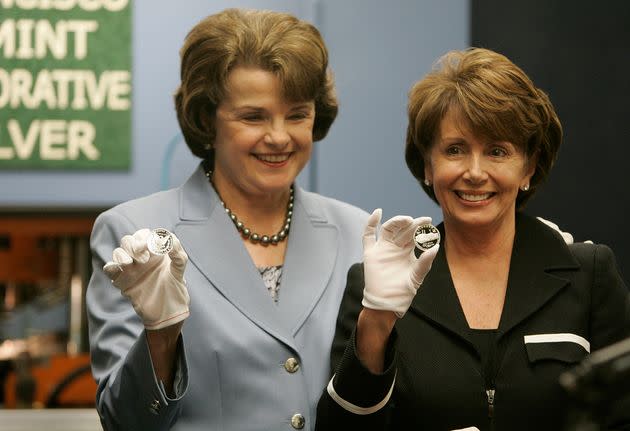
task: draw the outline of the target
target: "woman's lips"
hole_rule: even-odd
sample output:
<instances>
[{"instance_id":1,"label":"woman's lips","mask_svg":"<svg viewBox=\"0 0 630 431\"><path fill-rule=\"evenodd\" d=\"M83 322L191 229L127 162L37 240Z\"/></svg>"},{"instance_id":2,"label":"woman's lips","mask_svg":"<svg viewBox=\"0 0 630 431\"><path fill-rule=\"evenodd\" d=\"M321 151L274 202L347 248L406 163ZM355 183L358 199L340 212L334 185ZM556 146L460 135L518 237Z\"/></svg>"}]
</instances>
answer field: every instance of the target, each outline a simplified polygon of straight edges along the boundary
<instances>
[{"instance_id":1,"label":"woman's lips","mask_svg":"<svg viewBox=\"0 0 630 431\"><path fill-rule=\"evenodd\" d=\"M461 199L468 202L479 202L484 201L490 198L496 194L493 192L488 192L482 193L478 192L472 193L470 192L456 191L457 196Z\"/></svg>"}]
</instances>

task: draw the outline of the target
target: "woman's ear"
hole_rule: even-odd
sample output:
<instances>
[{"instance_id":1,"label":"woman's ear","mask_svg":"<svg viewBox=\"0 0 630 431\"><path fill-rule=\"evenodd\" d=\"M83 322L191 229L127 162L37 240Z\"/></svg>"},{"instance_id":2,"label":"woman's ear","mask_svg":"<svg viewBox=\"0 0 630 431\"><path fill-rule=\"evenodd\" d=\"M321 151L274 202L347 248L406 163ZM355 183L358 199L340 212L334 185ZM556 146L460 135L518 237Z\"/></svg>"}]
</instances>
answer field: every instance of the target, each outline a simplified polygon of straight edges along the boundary
<instances>
[{"instance_id":1,"label":"woman's ear","mask_svg":"<svg viewBox=\"0 0 630 431\"><path fill-rule=\"evenodd\" d=\"M199 115L199 119L203 128L207 131L214 129L216 118L216 111L212 111L209 109L201 109Z\"/></svg>"},{"instance_id":2,"label":"woman's ear","mask_svg":"<svg viewBox=\"0 0 630 431\"><path fill-rule=\"evenodd\" d=\"M214 150L214 143L216 135L216 111L212 111L206 108L207 109L201 109L198 115L199 128L206 134L207 140L204 148L208 151Z\"/></svg>"},{"instance_id":3,"label":"woman's ear","mask_svg":"<svg viewBox=\"0 0 630 431\"><path fill-rule=\"evenodd\" d=\"M528 159L526 169L526 176L528 184L531 182L531 178L532 178L536 171L538 159L538 152L536 152Z\"/></svg>"},{"instance_id":4,"label":"woman's ear","mask_svg":"<svg viewBox=\"0 0 630 431\"><path fill-rule=\"evenodd\" d=\"M428 186L430 186L433 182L432 176L433 178L432 168L430 162L425 157L424 162L424 183Z\"/></svg>"}]
</instances>

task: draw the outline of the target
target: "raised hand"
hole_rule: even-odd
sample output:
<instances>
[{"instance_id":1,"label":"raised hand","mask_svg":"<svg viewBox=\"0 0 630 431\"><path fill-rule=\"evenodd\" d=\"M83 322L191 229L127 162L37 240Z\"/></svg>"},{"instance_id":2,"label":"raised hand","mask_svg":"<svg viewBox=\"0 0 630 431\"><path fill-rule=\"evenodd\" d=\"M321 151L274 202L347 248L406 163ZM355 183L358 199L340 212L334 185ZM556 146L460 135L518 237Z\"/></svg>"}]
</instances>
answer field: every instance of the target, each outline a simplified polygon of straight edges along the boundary
<instances>
[{"instance_id":1,"label":"raised hand","mask_svg":"<svg viewBox=\"0 0 630 431\"><path fill-rule=\"evenodd\" d=\"M148 229L137 230L133 235L126 235L121 239L120 246L114 250L112 260L103 267L104 272L109 276L115 286L120 289L122 294L128 298L147 329L159 329L176 324L188 317L190 301L184 278L184 272L188 258L177 237L172 233L173 249L167 254L161 255L150 252L147 246L147 241L152 232Z\"/></svg>"},{"instance_id":2,"label":"raised hand","mask_svg":"<svg viewBox=\"0 0 630 431\"><path fill-rule=\"evenodd\" d=\"M439 244L424 252L417 259L414 254L414 233L417 227L423 224L431 223L431 217L421 217L414 219L408 216L395 216L384 223L381 228L377 239L376 235L378 225L382 215L382 209L377 209L370 216L363 235L365 284L362 303L364 307L375 310L386 310L394 312L399 318L405 314L430 268L439 248Z\"/></svg>"}]
</instances>

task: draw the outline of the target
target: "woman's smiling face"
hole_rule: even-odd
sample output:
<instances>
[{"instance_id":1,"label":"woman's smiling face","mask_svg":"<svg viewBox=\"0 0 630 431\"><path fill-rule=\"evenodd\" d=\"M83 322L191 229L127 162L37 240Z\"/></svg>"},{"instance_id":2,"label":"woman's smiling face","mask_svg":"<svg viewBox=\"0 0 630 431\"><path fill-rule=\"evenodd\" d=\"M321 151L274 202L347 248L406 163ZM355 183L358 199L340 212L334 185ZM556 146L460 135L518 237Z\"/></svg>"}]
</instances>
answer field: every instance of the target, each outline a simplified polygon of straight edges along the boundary
<instances>
[{"instance_id":1,"label":"woman's smiling face","mask_svg":"<svg viewBox=\"0 0 630 431\"><path fill-rule=\"evenodd\" d=\"M287 192L290 186L310 158L313 139L313 129L315 110L313 101L297 102L286 101L283 97L279 78L267 70L238 66L231 71L228 78L227 95L218 106L215 119L216 137L214 146L215 150L214 183L221 188L222 196L235 193L250 197L270 195Z\"/></svg>"},{"instance_id":2,"label":"woman's smiling face","mask_svg":"<svg viewBox=\"0 0 630 431\"><path fill-rule=\"evenodd\" d=\"M504 141L489 141L474 134L454 109L450 109L441 121L439 133L425 161L425 178L431 182L434 192L443 212L445 222L468 228L496 226L513 218L516 210L516 198L521 187L528 186L535 169L534 161L528 160L523 150L512 143Z\"/></svg>"}]
</instances>

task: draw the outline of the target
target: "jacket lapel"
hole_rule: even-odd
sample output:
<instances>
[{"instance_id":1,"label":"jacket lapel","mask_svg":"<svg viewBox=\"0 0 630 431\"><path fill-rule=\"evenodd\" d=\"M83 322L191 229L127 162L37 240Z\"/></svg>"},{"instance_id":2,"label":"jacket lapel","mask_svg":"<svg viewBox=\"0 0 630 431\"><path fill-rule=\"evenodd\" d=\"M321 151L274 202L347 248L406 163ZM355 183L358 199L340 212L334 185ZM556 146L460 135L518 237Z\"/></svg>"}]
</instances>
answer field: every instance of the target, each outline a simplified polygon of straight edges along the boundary
<instances>
[{"instance_id":1,"label":"jacket lapel","mask_svg":"<svg viewBox=\"0 0 630 431\"><path fill-rule=\"evenodd\" d=\"M554 273L555 270L580 268L569 249L559 235L536 220L523 214L517 213L515 240L512 253L506 297L498 334L502 336L539 309L562 289L569 281ZM469 328L454 287L446 258L444 246L435 258L431 269L412 304L410 310L424 316L464 339L468 339ZM438 226L444 239L445 232L442 224Z\"/></svg>"},{"instance_id":2,"label":"jacket lapel","mask_svg":"<svg viewBox=\"0 0 630 431\"><path fill-rule=\"evenodd\" d=\"M431 268L411 305L410 310L415 313L422 315L463 338L468 339L467 335L469 328L454 287L446 258L445 248L441 247L435 258ZM444 226L441 224L437 226L443 239L445 238Z\"/></svg>"},{"instance_id":3,"label":"jacket lapel","mask_svg":"<svg viewBox=\"0 0 630 431\"><path fill-rule=\"evenodd\" d=\"M327 288L337 258L338 248L338 230L336 226L328 222L320 207L311 194L296 187L294 212L288 243L280 288L279 315L285 328L289 330L291 335L295 335L305 320L313 310L321 296Z\"/></svg>"},{"instance_id":4,"label":"jacket lapel","mask_svg":"<svg viewBox=\"0 0 630 431\"><path fill-rule=\"evenodd\" d=\"M568 284L569 280L553 272L556 270L571 269L578 269L579 265L572 255L564 240L555 232L535 219L522 214L517 214L516 234L511 259L510 270L504 307L499 328L499 336L503 335L534 313L557 294Z\"/></svg>"},{"instance_id":5,"label":"jacket lapel","mask_svg":"<svg viewBox=\"0 0 630 431\"><path fill-rule=\"evenodd\" d=\"M208 280L218 290L243 314L262 329L294 349L296 348L293 336L311 312L327 285L337 256L337 228L327 222L308 194L296 186L293 218L280 287L279 304L274 304L259 273L229 218L225 212L216 193L207 180L201 166L181 189L180 214L181 222L175 229L191 261Z\"/></svg>"}]
</instances>

